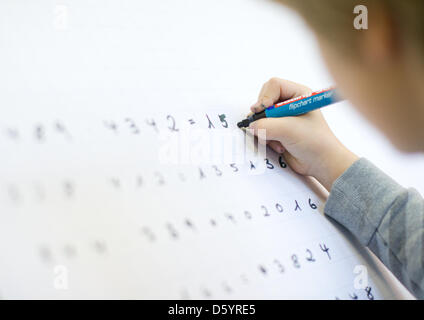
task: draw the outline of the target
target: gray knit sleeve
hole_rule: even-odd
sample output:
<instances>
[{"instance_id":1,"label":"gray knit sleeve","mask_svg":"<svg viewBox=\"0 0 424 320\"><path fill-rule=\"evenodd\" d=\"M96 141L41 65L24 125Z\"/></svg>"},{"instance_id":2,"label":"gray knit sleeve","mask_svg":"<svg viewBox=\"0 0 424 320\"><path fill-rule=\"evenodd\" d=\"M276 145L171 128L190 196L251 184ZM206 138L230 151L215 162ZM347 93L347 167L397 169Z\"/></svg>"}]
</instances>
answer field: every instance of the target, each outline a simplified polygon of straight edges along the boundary
<instances>
[{"instance_id":1,"label":"gray knit sleeve","mask_svg":"<svg viewBox=\"0 0 424 320\"><path fill-rule=\"evenodd\" d=\"M349 168L334 182L324 210L325 214L334 219L353 233L363 245L368 246L393 273L417 298L424 299L424 200L416 190L403 188L366 159L361 158Z\"/></svg>"}]
</instances>

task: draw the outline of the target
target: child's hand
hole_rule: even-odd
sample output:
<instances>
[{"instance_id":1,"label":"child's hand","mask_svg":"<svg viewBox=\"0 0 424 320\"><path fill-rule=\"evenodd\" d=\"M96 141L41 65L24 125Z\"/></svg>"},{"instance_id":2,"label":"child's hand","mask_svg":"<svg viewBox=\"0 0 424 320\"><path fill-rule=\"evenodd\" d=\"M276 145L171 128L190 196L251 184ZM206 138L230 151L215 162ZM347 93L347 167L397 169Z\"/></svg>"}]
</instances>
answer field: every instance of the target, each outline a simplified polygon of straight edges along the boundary
<instances>
[{"instance_id":1,"label":"child's hand","mask_svg":"<svg viewBox=\"0 0 424 320\"><path fill-rule=\"evenodd\" d=\"M258 129L266 129L266 136L267 144L278 153L283 153L286 161L293 170L300 174L314 177L329 191L333 183L358 157L344 147L334 135L328 126L319 109L300 116L277 118L269 118L261 119L251 123L249 128L254 130L256 136ZM303 95L309 95L312 91L308 88L302 85L286 80L273 78L264 84L261 91L257 102L250 108L254 112L258 112L269 106L282 101Z\"/></svg>"}]
</instances>

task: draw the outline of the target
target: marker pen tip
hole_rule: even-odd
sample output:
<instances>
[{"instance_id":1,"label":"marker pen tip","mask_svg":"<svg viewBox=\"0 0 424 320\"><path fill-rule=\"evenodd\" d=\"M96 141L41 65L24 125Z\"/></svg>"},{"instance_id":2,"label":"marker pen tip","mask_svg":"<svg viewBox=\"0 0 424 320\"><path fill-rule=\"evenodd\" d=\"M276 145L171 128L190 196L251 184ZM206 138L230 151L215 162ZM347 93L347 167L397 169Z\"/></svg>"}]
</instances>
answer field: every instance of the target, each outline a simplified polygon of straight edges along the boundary
<instances>
[{"instance_id":1,"label":"marker pen tip","mask_svg":"<svg viewBox=\"0 0 424 320\"><path fill-rule=\"evenodd\" d=\"M244 128L248 127L250 123L249 119L245 119L237 123L237 126L240 128Z\"/></svg>"}]
</instances>

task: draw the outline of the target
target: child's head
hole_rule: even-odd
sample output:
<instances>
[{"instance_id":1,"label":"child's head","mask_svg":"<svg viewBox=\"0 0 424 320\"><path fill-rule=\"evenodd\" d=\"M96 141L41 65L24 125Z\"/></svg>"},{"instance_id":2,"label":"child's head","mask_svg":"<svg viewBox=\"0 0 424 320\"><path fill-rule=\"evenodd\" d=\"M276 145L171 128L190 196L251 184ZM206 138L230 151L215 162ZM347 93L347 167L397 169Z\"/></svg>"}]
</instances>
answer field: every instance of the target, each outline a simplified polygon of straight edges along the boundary
<instances>
[{"instance_id":1,"label":"child's head","mask_svg":"<svg viewBox=\"0 0 424 320\"><path fill-rule=\"evenodd\" d=\"M365 1L349 0L277 0L299 11L316 34L324 59L338 86L346 98L350 99L359 110L387 135L398 148L407 151L424 151L424 0L369 0ZM354 13L354 8L363 4L367 10L359 6ZM354 27L366 27L366 21L368 29L358 29Z\"/></svg>"}]
</instances>

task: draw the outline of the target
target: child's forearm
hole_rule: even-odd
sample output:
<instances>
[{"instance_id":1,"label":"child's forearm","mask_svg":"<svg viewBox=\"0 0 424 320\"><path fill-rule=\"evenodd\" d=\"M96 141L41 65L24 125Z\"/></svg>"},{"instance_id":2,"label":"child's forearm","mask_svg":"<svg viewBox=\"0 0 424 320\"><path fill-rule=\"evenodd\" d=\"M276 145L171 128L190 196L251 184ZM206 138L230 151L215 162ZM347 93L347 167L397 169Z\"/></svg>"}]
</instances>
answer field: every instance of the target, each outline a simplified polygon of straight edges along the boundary
<instances>
[{"instance_id":1,"label":"child's forearm","mask_svg":"<svg viewBox=\"0 0 424 320\"><path fill-rule=\"evenodd\" d=\"M349 229L364 245L369 247L409 290L415 294L417 298L424 299L424 199L413 189L405 189L382 172L367 160L362 158L356 162L334 182L324 212Z\"/></svg>"},{"instance_id":2,"label":"child's forearm","mask_svg":"<svg viewBox=\"0 0 424 320\"><path fill-rule=\"evenodd\" d=\"M314 170L314 177L329 191L330 191L334 182L339 177L356 161L360 158L342 145L340 143L337 147L331 148L325 148L329 150L323 150L322 154L322 158L320 167Z\"/></svg>"}]
</instances>

